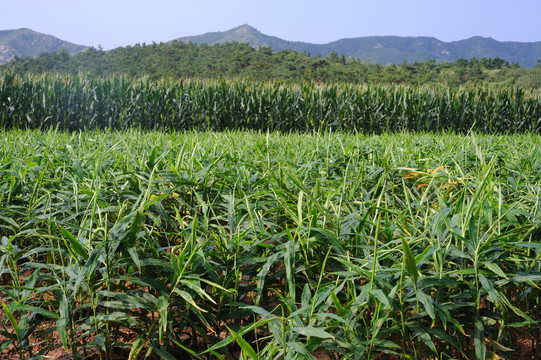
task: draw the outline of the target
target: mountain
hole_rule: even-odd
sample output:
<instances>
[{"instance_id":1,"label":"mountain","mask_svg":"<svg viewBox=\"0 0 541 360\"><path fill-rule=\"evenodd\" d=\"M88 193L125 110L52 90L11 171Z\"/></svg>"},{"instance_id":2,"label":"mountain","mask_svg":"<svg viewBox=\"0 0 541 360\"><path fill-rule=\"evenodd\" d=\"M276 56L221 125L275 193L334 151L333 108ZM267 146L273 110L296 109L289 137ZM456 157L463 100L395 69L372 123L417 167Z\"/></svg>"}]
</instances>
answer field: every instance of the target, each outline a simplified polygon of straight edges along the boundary
<instances>
[{"instance_id":1,"label":"mountain","mask_svg":"<svg viewBox=\"0 0 541 360\"><path fill-rule=\"evenodd\" d=\"M319 53L324 57L328 56L334 51L347 57L354 57L371 63L390 64L399 64L405 60L409 63L434 59L439 62L452 62L460 58L493 58L498 57L511 62L517 62L524 67L534 67L541 58L541 42L500 42L491 38L475 37L463 40L450 42L444 42L432 37L373 36L342 39L325 44L316 44L284 40L277 37L265 35L249 25L243 25L227 31L217 32L211 32L196 36L182 37L175 40L187 43L210 44L234 42L247 43L254 48L268 46L277 51L290 49L301 53L305 52L314 56ZM65 48L71 55L86 50L86 46L78 45L44 34L28 29L17 29L0 31L0 64L5 63L15 57L35 57L42 53L56 52Z\"/></svg>"},{"instance_id":2,"label":"mountain","mask_svg":"<svg viewBox=\"0 0 541 360\"><path fill-rule=\"evenodd\" d=\"M211 44L232 42L247 43L251 46L256 47L269 46L277 51L289 49L299 52L306 52L312 55L320 54L325 57L330 55L333 50L348 57L354 57L374 63L389 64L398 64L404 61L411 62L433 59L439 62L452 62L460 58L493 58L498 57L511 62L517 62L524 67L534 67L541 56L541 42L500 42L491 38L475 37L463 40L450 42L444 42L432 37L373 36L342 39L325 44L316 44L301 42L294 42L263 34L249 25L243 25L227 31L219 32L210 32L202 35L185 37L174 39L183 42L193 42L199 44Z\"/></svg>"},{"instance_id":3,"label":"mountain","mask_svg":"<svg viewBox=\"0 0 541 360\"><path fill-rule=\"evenodd\" d=\"M25 57L29 56L34 57L42 53L56 52L62 49L66 49L70 54L74 54L87 48L86 46L78 45L65 41L59 39L53 36L44 34L29 29L25 29L8 30L0 31L0 64L6 63L16 56L19 57Z\"/></svg>"}]
</instances>

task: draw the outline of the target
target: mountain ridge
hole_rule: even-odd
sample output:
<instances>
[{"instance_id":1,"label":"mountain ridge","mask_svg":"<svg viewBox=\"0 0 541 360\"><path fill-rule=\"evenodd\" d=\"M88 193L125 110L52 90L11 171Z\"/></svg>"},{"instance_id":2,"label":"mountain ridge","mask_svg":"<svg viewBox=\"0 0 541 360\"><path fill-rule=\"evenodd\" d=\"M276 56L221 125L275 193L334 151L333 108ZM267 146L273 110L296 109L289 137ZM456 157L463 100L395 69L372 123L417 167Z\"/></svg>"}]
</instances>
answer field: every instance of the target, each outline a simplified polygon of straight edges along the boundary
<instances>
[{"instance_id":1,"label":"mountain ridge","mask_svg":"<svg viewBox=\"0 0 541 360\"><path fill-rule=\"evenodd\" d=\"M348 58L353 57L364 61L386 65L393 64L420 62L433 59L439 62L452 62L458 59L485 58L500 58L512 63L518 63L524 67L534 67L541 58L541 42L527 42L499 41L489 37L475 36L467 39L447 42L442 41L434 37L422 36L411 36L407 37L391 35L343 38L331 42L319 44L297 41L291 41L264 34L249 24L245 24L225 31L209 32L199 35L180 37L167 42L177 41L211 45L232 42L246 43L255 48L268 46L276 51L291 50L301 53L308 53L313 56L319 54L324 57L329 56L333 51ZM90 47L75 44L26 28L10 30L0 30L0 65L16 57L35 57L42 53L56 52L64 48L71 55Z\"/></svg>"},{"instance_id":2,"label":"mountain ridge","mask_svg":"<svg viewBox=\"0 0 541 360\"><path fill-rule=\"evenodd\" d=\"M62 49L66 49L69 54L73 54L85 50L88 46L79 45L66 41L60 39L51 35L45 34L26 28L6 30L0 30L0 64L4 64L16 57L34 57L44 53L56 52Z\"/></svg>"},{"instance_id":3,"label":"mountain ridge","mask_svg":"<svg viewBox=\"0 0 541 360\"><path fill-rule=\"evenodd\" d=\"M451 62L461 58L471 59L475 57L480 58L484 57L491 58L499 57L510 62L516 62L525 67L534 67L538 59L541 59L541 42L527 42L499 41L489 37L475 36L467 39L445 42L434 37L420 36L372 36L345 38L322 44L284 40L277 37L266 35L249 25L245 24L229 30L216 32L208 32L204 34L177 38L171 41L192 42L199 44L207 43L209 45L234 41L247 43L252 47L269 46L277 51L290 49L299 52L306 52L312 55L321 54L324 58L334 51L347 57L353 57L374 63L389 64L399 64L404 61L408 62L423 61L433 59L439 62Z\"/></svg>"}]
</instances>

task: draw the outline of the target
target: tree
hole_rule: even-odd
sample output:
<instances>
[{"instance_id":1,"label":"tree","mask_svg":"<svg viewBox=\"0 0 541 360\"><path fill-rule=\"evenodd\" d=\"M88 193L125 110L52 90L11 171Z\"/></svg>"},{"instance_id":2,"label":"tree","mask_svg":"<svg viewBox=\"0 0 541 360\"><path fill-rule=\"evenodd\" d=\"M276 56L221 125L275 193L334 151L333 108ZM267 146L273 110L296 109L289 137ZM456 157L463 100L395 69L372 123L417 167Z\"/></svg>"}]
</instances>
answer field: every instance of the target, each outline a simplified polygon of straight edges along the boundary
<instances>
[{"instance_id":1,"label":"tree","mask_svg":"<svg viewBox=\"0 0 541 360\"><path fill-rule=\"evenodd\" d=\"M334 63L338 63L339 61L339 56L337 52L333 50L327 58L329 62Z\"/></svg>"}]
</instances>

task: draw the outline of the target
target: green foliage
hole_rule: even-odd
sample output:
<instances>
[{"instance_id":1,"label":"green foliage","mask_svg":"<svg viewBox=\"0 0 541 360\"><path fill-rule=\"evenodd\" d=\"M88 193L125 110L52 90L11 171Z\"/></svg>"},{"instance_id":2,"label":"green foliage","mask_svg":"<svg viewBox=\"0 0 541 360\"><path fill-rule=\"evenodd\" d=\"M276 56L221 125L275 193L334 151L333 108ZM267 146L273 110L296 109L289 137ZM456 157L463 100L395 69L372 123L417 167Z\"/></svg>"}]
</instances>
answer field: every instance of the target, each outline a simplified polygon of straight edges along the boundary
<instances>
[{"instance_id":1,"label":"green foliage","mask_svg":"<svg viewBox=\"0 0 541 360\"><path fill-rule=\"evenodd\" d=\"M30 73L39 74L45 73L56 74L126 75L130 77L139 77L148 76L152 81L165 78L182 79L192 78L209 79L238 78L262 81L274 80L287 83L333 82L362 84L459 85L466 85L484 83L507 85L515 81L522 81L524 86L539 88L541 84L537 76L541 71L537 68L533 69L521 68L500 58L460 59L449 63L433 60L404 62L399 65L381 65L377 63L362 62L353 57L348 58L336 51L328 54L326 58L312 57L306 52L299 53L291 50L274 51L269 47L260 47L256 49L246 44L233 43L209 45L204 44L200 45L175 41L167 44L138 44L134 46L122 47L106 52L100 49L90 48L71 57L65 52L42 54L35 58L19 58L1 67L19 75Z\"/></svg>"},{"instance_id":2,"label":"green foliage","mask_svg":"<svg viewBox=\"0 0 541 360\"><path fill-rule=\"evenodd\" d=\"M179 38L178 41L214 45L234 42L247 43L253 47L269 46L276 51L287 50L292 50L299 53L320 54L326 58L334 51L348 58L355 58L381 64L399 64L404 60L410 63L422 62L428 59L434 59L438 62L447 62L462 58L472 58L484 54L494 54L513 62L520 62L520 64L530 68L535 66L537 57L541 53L539 43L499 42L490 38L474 37L463 40L451 42L443 42L431 37L372 36L355 38L342 39L325 44L315 44L293 41L288 41L275 37L265 35L249 25L245 25L223 32L212 32L201 35Z\"/></svg>"},{"instance_id":3,"label":"green foliage","mask_svg":"<svg viewBox=\"0 0 541 360\"><path fill-rule=\"evenodd\" d=\"M480 87L468 88L352 85L344 84L321 84L287 85L275 82L251 82L246 80L188 81L133 79L118 76L106 77L76 76L19 76L6 73L0 76L0 127L7 129L11 128L79 130L88 129L125 129L129 128L173 130L232 130L236 129L310 132L320 130L378 133L394 131L430 132L447 131L466 133L471 130L483 133L516 133L527 132L538 133L541 129L541 101L539 93L518 88L494 88Z\"/></svg>"},{"instance_id":4,"label":"green foliage","mask_svg":"<svg viewBox=\"0 0 541 360\"><path fill-rule=\"evenodd\" d=\"M315 350L324 351L336 359L370 359L394 355L406 359L510 357L508 352L533 339L531 353L539 352L541 249L538 241L541 227L541 143L538 135L476 136L402 134L371 136L332 133L296 134L237 132L180 132L174 133L130 131L48 132L4 130L0 139L0 296L2 303L0 334L6 339L0 350L11 357L40 358L54 347L63 346L77 359L97 354L106 359L110 354L132 358L204 358L311 359ZM38 344L53 334L59 334L45 347ZM39 326L46 319L48 327Z\"/></svg>"}]
</instances>

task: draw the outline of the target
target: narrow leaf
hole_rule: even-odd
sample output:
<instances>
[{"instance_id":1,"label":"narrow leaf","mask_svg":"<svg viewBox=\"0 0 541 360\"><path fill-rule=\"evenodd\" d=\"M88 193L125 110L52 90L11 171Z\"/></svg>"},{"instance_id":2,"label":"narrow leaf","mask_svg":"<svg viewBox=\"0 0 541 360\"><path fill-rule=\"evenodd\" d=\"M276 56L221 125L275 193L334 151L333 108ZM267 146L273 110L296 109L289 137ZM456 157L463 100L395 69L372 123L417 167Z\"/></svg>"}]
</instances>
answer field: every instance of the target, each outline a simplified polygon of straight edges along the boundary
<instances>
[{"instance_id":1,"label":"narrow leaf","mask_svg":"<svg viewBox=\"0 0 541 360\"><path fill-rule=\"evenodd\" d=\"M292 327L291 329L292 331L305 336L309 336L316 337L324 339L334 338L334 336L323 330L322 329L310 326L305 326L307 327Z\"/></svg>"},{"instance_id":2,"label":"narrow leaf","mask_svg":"<svg viewBox=\"0 0 541 360\"><path fill-rule=\"evenodd\" d=\"M431 319L435 320L435 313L434 309L433 300L430 296L419 290L416 293L417 299L422 303L424 307Z\"/></svg>"},{"instance_id":3,"label":"narrow leaf","mask_svg":"<svg viewBox=\"0 0 541 360\"><path fill-rule=\"evenodd\" d=\"M74 252L78 255L85 260L88 260L88 255L84 248L77 240L74 236L61 225L59 225L59 227L63 235L63 238L66 245L68 249L74 258L78 261L79 261L73 252ZM66 240L70 243L68 244L67 242L66 244Z\"/></svg>"},{"instance_id":4,"label":"narrow leaf","mask_svg":"<svg viewBox=\"0 0 541 360\"><path fill-rule=\"evenodd\" d=\"M242 338L242 336L238 334L226 326L226 327L242 350L246 355L250 356L253 360L259 359L258 355L248 342Z\"/></svg>"},{"instance_id":5,"label":"narrow leaf","mask_svg":"<svg viewBox=\"0 0 541 360\"><path fill-rule=\"evenodd\" d=\"M10 310L4 302L2 302L2 306L6 315L7 315L10 322L14 330L14 332L18 337L19 331L18 323Z\"/></svg>"},{"instance_id":6,"label":"narrow leaf","mask_svg":"<svg viewBox=\"0 0 541 360\"><path fill-rule=\"evenodd\" d=\"M404 260L406 264L406 268L409 274L413 279L414 284L416 284L418 277L418 271L416 262L410 247L407 241L403 236L401 240L401 241L404 254Z\"/></svg>"},{"instance_id":7,"label":"narrow leaf","mask_svg":"<svg viewBox=\"0 0 541 360\"><path fill-rule=\"evenodd\" d=\"M484 360L486 356L486 347L484 341L484 328L481 322L482 321L477 320L475 323L474 338L474 342L476 359L479 360Z\"/></svg>"}]
</instances>

